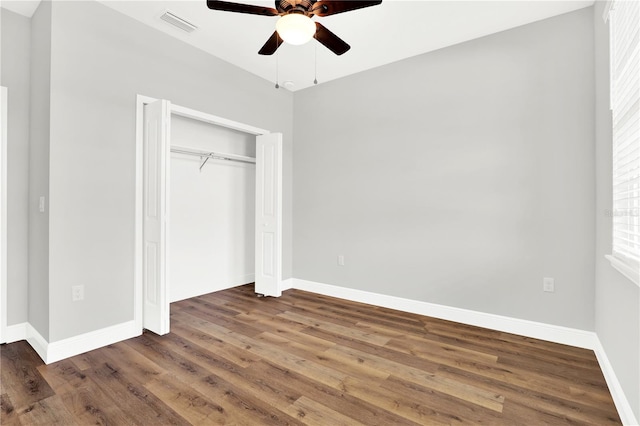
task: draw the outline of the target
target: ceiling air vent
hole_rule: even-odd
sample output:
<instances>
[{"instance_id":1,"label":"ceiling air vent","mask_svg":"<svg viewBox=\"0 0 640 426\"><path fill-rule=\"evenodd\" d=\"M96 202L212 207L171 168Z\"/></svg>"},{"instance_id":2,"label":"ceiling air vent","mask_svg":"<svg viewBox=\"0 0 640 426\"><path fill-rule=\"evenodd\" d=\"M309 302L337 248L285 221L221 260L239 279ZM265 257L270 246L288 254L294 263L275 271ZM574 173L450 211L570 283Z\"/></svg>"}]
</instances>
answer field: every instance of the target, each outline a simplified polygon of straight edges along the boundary
<instances>
[{"instance_id":1,"label":"ceiling air vent","mask_svg":"<svg viewBox=\"0 0 640 426\"><path fill-rule=\"evenodd\" d=\"M196 26L171 12L167 10L164 14L160 16L160 19L188 33L190 33L197 29L197 26Z\"/></svg>"}]
</instances>

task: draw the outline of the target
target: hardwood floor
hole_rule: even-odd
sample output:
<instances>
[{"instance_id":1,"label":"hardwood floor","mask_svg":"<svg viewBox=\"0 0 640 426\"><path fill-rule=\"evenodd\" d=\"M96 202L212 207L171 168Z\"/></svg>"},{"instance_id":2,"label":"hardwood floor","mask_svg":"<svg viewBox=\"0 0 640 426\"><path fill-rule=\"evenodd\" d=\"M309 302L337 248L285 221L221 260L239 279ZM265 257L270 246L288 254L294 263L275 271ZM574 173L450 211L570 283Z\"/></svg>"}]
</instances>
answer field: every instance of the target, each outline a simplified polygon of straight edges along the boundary
<instances>
[{"instance_id":1,"label":"hardwood floor","mask_svg":"<svg viewBox=\"0 0 640 426\"><path fill-rule=\"evenodd\" d=\"M161 337L151 333L46 366L25 341L1 346L1 424L105 424L120 425L201 424L276 425L284 424L339 425L555 424L621 424L593 352L567 346L292 290L286 292L281 298L257 298L249 285L175 303L171 307L171 333Z\"/></svg>"}]
</instances>

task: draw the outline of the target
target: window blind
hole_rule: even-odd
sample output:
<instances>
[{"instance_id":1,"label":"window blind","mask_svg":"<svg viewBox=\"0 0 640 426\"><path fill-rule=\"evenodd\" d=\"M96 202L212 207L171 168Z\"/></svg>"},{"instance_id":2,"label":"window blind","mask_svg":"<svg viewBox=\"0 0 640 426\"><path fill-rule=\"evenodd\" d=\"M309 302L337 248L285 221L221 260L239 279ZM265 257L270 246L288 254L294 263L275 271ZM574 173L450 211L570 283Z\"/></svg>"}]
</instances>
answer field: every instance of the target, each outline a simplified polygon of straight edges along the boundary
<instances>
[{"instance_id":1,"label":"window blind","mask_svg":"<svg viewBox=\"0 0 640 426\"><path fill-rule=\"evenodd\" d=\"M613 125L613 256L636 270L640 267L640 1L616 0L610 13L611 57L611 102Z\"/></svg>"}]
</instances>

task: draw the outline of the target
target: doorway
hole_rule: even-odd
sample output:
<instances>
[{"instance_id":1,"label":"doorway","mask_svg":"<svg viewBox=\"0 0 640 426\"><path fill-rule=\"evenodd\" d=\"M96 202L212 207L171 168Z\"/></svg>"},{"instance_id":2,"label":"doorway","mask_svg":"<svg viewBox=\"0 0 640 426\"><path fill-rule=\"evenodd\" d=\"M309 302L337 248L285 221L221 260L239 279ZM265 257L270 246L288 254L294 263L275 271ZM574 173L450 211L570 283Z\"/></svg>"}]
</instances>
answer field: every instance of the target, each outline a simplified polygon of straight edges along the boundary
<instances>
[{"instance_id":1,"label":"doorway","mask_svg":"<svg viewBox=\"0 0 640 426\"><path fill-rule=\"evenodd\" d=\"M169 234L171 193L170 189L171 163L171 129L172 117L189 119L246 134L255 140L255 254L255 277L256 293L268 296L280 296L282 285L281 273L282 161L282 135L241 123L175 105L168 101L138 96L137 108L136 179L136 273L134 318L140 329L148 329L161 335L169 332L170 277L169 272L170 241ZM200 151L203 165L207 160L205 151Z\"/></svg>"}]
</instances>

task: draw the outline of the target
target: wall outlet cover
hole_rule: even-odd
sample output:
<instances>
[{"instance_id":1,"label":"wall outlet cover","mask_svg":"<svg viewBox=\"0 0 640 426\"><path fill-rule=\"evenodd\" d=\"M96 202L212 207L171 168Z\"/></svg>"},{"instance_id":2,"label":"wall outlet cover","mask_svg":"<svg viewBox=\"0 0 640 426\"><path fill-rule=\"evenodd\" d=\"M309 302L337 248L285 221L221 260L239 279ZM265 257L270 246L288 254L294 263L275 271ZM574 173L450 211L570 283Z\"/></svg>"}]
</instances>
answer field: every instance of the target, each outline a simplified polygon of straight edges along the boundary
<instances>
[{"instance_id":1,"label":"wall outlet cover","mask_svg":"<svg viewBox=\"0 0 640 426\"><path fill-rule=\"evenodd\" d=\"M76 286L72 286L72 301L79 301L84 299L84 286L82 285L78 285Z\"/></svg>"},{"instance_id":2,"label":"wall outlet cover","mask_svg":"<svg viewBox=\"0 0 640 426\"><path fill-rule=\"evenodd\" d=\"M543 291L546 292L554 292L555 290L555 282L554 278L548 277L544 277L543 280Z\"/></svg>"}]
</instances>

